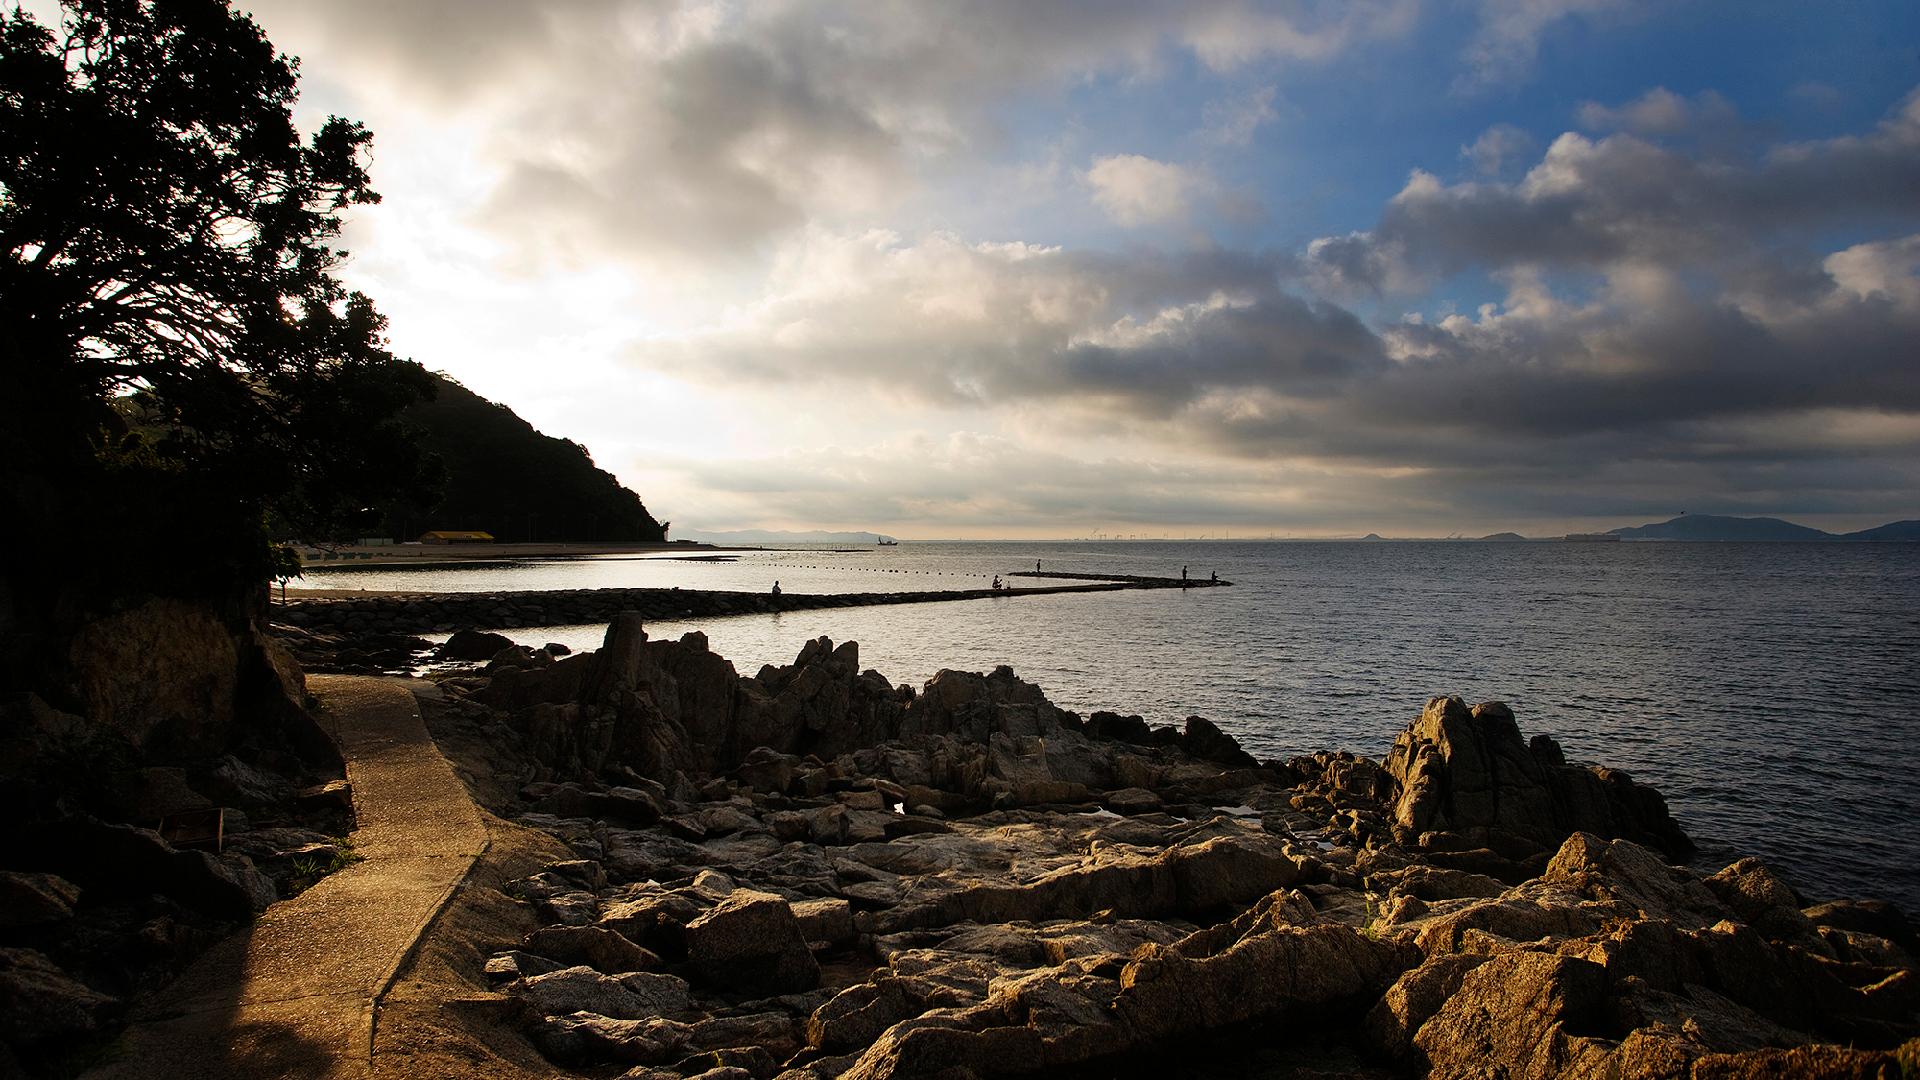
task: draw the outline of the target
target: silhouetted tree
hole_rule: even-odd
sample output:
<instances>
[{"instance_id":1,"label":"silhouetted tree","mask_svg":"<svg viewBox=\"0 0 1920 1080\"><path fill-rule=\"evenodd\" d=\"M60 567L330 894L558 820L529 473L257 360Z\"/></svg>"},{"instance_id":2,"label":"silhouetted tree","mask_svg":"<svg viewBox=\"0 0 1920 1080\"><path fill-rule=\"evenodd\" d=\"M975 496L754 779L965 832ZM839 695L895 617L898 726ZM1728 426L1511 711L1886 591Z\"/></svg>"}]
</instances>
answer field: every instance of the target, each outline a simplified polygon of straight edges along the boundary
<instances>
[{"instance_id":1,"label":"silhouetted tree","mask_svg":"<svg viewBox=\"0 0 1920 1080\"><path fill-rule=\"evenodd\" d=\"M363 163L372 136L358 123L332 117L308 140L293 125L298 63L277 53L257 25L219 0L65 0L61 25L47 28L16 8L0 22L0 476L0 509L14 620L52 608L109 604L129 589L235 597L273 575L267 523L314 539L351 528L364 508L396 495L417 476L417 453L396 415L432 390L426 372L386 351L383 316L337 278L342 211L377 200Z\"/></svg>"}]
</instances>

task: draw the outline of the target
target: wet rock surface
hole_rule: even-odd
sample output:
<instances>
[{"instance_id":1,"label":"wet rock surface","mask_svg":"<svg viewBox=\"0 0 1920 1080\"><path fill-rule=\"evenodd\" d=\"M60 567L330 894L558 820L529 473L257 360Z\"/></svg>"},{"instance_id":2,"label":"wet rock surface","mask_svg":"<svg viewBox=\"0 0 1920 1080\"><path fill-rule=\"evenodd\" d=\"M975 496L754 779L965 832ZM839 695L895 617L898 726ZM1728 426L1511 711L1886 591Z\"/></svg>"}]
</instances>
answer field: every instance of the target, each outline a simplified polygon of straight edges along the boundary
<instances>
[{"instance_id":1,"label":"wet rock surface","mask_svg":"<svg viewBox=\"0 0 1920 1080\"><path fill-rule=\"evenodd\" d=\"M488 977L519 1009L521 1031L560 1068L596 1075L812 1078L1166 1075L1592 1077L1894 1076L1920 1052L1920 998L1911 928L1897 910L1871 902L1810 904L1753 859L1710 874L1674 864L1691 846L1655 792L1611 771L1567 764L1549 740L1526 741L1506 707L1434 699L1381 763L1339 753L1260 763L1201 718L1172 729L1105 712L1083 721L1010 672L942 673L918 692L859 669L857 646L813 641L791 665L741 677L698 636L656 643L632 615L615 621L601 651L444 677L423 702L436 737L498 813L556 836L574 855L507 886L541 928L490 959Z\"/></svg>"}]
</instances>

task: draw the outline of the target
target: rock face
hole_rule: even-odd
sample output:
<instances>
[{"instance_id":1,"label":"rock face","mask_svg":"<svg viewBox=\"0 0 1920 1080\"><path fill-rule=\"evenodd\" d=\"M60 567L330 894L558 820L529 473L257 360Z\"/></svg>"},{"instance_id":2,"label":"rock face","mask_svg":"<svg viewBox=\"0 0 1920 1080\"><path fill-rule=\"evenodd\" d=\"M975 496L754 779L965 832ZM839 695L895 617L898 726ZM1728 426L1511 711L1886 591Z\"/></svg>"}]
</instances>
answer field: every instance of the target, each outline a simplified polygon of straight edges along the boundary
<instances>
[{"instance_id":1,"label":"rock face","mask_svg":"<svg viewBox=\"0 0 1920 1080\"><path fill-rule=\"evenodd\" d=\"M581 1069L631 1068L630 1076L946 1078L1122 1072L1175 1058L1162 1072L1232 1065L1253 1039L1273 1075L1528 1077L1886 1076L1919 1054L1920 982L1910 925L1884 906L1804 903L1772 868L1746 859L1707 877L1668 861L1687 846L1657 794L1612 771L1568 766L1549 738L1524 741L1508 709L1437 698L1402 735L1385 765L1342 752L1259 765L1213 724L1194 717L1180 730L1106 713L1084 723L1008 671L940 674L917 695L858 668L856 647L816 640L790 665L741 678L698 637L648 642L637 618L615 623L601 652L449 679L433 723L486 731L504 769L540 778L496 810L559 837L576 856L509 886L548 925L489 959L488 975L527 1009L526 1034L553 1060Z\"/></svg>"},{"instance_id":2,"label":"rock face","mask_svg":"<svg viewBox=\"0 0 1920 1080\"><path fill-rule=\"evenodd\" d=\"M1618 770L1567 766L1556 744L1542 735L1531 746L1523 740L1510 709L1494 701L1468 708L1459 697L1431 699L1419 718L1398 736L1385 763L1386 773L1398 784L1398 795L1391 807L1393 833L1400 842L1425 847L1482 848L1515 860L1555 848L1569 833L1579 829L1604 837L1625 837L1649 844L1680 860L1694 850L1655 790L1638 785Z\"/></svg>"},{"instance_id":3,"label":"rock face","mask_svg":"<svg viewBox=\"0 0 1920 1080\"><path fill-rule=\"evenodd\" d=\"M765 996L811 990L818 985L820 972L799 922L787 901L776 895L742 889L733 891L722 903L686 924L685 933L687 959L704 984Z\"/></svg>"}]
</instances>

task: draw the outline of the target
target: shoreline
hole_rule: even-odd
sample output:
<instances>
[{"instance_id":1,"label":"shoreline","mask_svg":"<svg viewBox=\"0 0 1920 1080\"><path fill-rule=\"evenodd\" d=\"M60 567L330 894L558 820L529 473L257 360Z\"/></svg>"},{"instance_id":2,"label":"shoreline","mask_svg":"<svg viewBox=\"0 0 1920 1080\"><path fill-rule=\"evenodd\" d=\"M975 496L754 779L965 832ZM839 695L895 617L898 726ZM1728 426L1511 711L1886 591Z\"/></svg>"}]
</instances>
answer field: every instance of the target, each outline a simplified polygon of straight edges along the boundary
<instances>
[{"instance_id":1,"label":"shoreline","mask_svg":"<svg viewBox=\"0 0 1920 1080\"><path fill-rule=\"evenodd\" d=\"M697 634L655 642L628 616L611 625L601 650L559 658L519 646L499 650L484 667L412 683L436 737L489 810L546 838L547 852L498 875L521 915L491 935L473 918L436 948L474 959L437 975L439 995L485 992L513 1007L468 1036L478 1045L523 1045L567 1074L616 1068L663 1079L723 1066L755 1078L1174 1074L1201 1068L1251 1075L1454 1076L1496 1067L1521 1075L1867 1075L1920 1053L1912 927L1887 905L1807 902L1757 859L1706 874L1671 864L1691 846L1656 793L1607 768L1568 765L1544 734L1527 741L1505 706L1434 698L1381 762L1343 752L1257 762L1204 719L1157 730L1134 716L1064 714L1005 667L985 675L944 670L917 692L860 669L857 645L811 642L793 664L742 677ZM402 1047L416 1034L383 1018L380 1029Z\"/></svg>"}]
</instances>

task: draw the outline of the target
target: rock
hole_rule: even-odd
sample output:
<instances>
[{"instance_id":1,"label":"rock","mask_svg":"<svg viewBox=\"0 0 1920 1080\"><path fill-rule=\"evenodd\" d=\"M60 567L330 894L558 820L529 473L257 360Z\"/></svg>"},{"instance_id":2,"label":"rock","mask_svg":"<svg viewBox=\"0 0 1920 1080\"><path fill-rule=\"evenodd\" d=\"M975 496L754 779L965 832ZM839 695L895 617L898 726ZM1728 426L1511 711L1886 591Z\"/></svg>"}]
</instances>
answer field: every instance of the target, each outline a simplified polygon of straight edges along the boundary
<instances>
[{"instance_id":1,"label":"rock","mask_svg":"<svg viewBox=\"0 0 1920 1080\"><path fill-rule=\"evenodd\" d=\"M1485 955L1458 954L1433 956L1419 967L1404 973L1393 983L1368 1015L1365 1024L1369 1036L1380 1049L1394 1058L1405 1058L1412 1052L1414 1035L1458 990L1466 975L1488 959Z\"/></svg>"},{"instance_id":2,"label":"rock","mask_svg":"<svg viewBox=\"0 0 1920 1080\"><path fill-rule=\"evenodd\" d=\"M1102 805L1107 809L1126 816L1161 812L1164 808L1164 804L1160 797L1151 791L1136 787L1129 787L1108 792L1102 799Z\"/></svg>"},{"instance_id":3,"label":"rock","mask_svg":"<svg viewBox=\"0 0 1920 1080\"><path fill-rule=\"evenodd\" d=\"M790 905L804 939L809 942L820 942L832 945L841 945L851 942L855 936L851 905L844 899L829 898L817 900L795 902Z\"/></svg>"},{"instance_id":4,"label":"rock","mask_svg":"<svg viewBox=\"0 0 1920 1080\"><path fill-rule=\"evenodd\" d=\"M1206 912L1236 907L1297 883L1300 875L1297 864L1284 853L1282 842L1264 835L1215 837L1196 845L1177 847L1166 856L1173 869L1177 908L1186 912Z\"/></svg>"},{"instance_id":5,"label":"rock","mask_svg":"<svg viewBox=\"0 0 1920 1080\"><path fill-rule=\"evenodd\" d=\"M688 1035L688 1025L660 1018L612 1018L587 1012L577 1012L569 1015L548 1015L535 1024L530 1033L533 1042L552 1060L570 1066L585 1067L611 1062L624 1064L669 1062L679 1057Z\"/></svg>"},{"instance_id":6,"label":"rock","mask_svg":"<svg viewBox=\"0 0 1920 1080\"><path fill-rule=\"evenodd\" d=\"M1345 926L1329 925L1302 927L1259 925L1219 949L1210 939L1199 956L1187 943L1144 947L1120 974L1120 991L1112 1006L1122 1021L1144 1038L1158 1038L1204 1031L1295 1008L1325 1007L1347 1002L1359 1006L1376 999L1418 956L1407 946L1370 939Z\"/></svg>"},{"instance_id":7,"label":"rock","mask_svg":"<svg viewBox=\"0 0 1920 1080\"><path fill-rule=\"evenodd\" d=\"M1424 1065L1436 1076L1498 1075L1518 1080L1546 1080L1574 1073L1604 1075L1602 1063L1610 1050L1606 1037L1619 1035L1608 1020L1606 971L1600 965L1574 958L1533 952L1513 952L1495 956L1464 974L1458 988L1416 1032L1412 1042Z\"/></svg>"},{"instance_id":8,"label":"rock","mask_svg":"<svg viewBox=\"0 0 1920 1080\"><path fill-rule=\"evenodd\" d=\"M801 925L787 901L776 895L743 889L734 891L724 902L686 925L687 956L690 966L702 982L742 992L766 995L810 990L819 984L820 970L807 945Z\"/></svg>"},{"instance_id":9,"label":"rock","mask_svg":"<svg viewBox=\"0 0 1920 1080\"><path fill-rule=\"evenodd\" d=\"M354 807L352 785L344 779L337 779L303 789L297 794L295 802L297 808L306 812L352 814Z\"/></svg>"},{"instance_id":10,"label":"rock","mask_svg":"<svg viewBox=\"0 0 1920 1080\"><path fill-rule=\"evenodd\" d=\"M616 975L628 972L656 970L661 960L657 955L635 944L614 930L601 926L554 926L541 928L529 934L524 944L525 950L558 962L558 966L585 965L603 973Z\"/></svg>"},{"instance_id":11,"label":"rock","mask_svg":"<svg viewBox=\"0 0 1920 1080\"><path fill-rule=\"evenodd\" d=\"M30 948L0 948L0 1044L20 1047L97 1031L105 1014L118 1002L89 988L53 964L45 955Z\"/></svg>"},{"instance_id":12,"label":"rock","mask_svg":"<svg viewBox=\"0 0 1920 1080\"><path fill-rule=\"evenodd\" d=\"M1677 860L1690 856L1693 847L1671 817L1657 791L1635 785L1625 773L1552 764L1552 754L1537 754L1523 741L1510 709L1495 701L1468 708L1458 697L1431 699L1420 717L1398 735L1384 767L1398 789L1390 808L1394 834L1402 843L1424 845L1427 834L1450 834L1472 846L1487 846L1507 859L1522 859L1532 852L1555 849L1570 832L1585 831L1604 838L1622 837L1655 846Z\"/></svg>"},{"instance_id":13,"label":"rock","mask_svg":"<svg viewBox=\"0 0 1920 1080\"><path fill-rule=\"evenodd\" d=\"M502 634L465 629L457 631L435 651L434 656L436 660L464 662L486 662L515 643Z\"/></svg>"},{"instance_id":14,"label":"rock","mask_svg":"<svg viewBox=\"0 0 1920 1080\"><path fill-rule=\"evenodd\" d=\"M490 980L496 983L502 983L561 970L567 966L547 958L516 950L512 950L489 957L484 966L484 971Z\"/></svg>"},{"instance_id":15,"label":"rock","mask_svg":"<svg viewBox=\"0 0 1920 1080\"><path fill-rule=\"evenodd\" d=\"M284 777L249 764L229 754L218 762L207 777L208 786L227 801L245 806L270 806L283 800L288 794L291 785Z\"/></svg>"},{"instance_id":16,"label":"rock","mask_svg":"<svg viewBox=\"0 0 1920 1080\"><path fill-rule=\"evenodd\" d=\"M1179 744L1190 756L1238 768L1255 768L1259 764L1252 756L1244 752L1236 741L1207 719L1197 716L1189 716L1186 721Z\"/></svg>"},{"instance_id":17,"label":"rock","mask_svg":"<svg viewBox=\"0 0 1920 1080\"><path fill-rule=\"evenodd\" d=\"M70 882L54 874L8 871L0 871L0 928L9 930L61 921L70 917L82 890Z\"/></svg>"},{"instance_id":18,"label":"rock","mask_svg":"<svg viewBox=\"0 0 1920 1080\"><path fill-rule=\"evenodd\" d=\"M617 1019L638 1019L685 1011L691 1003L685 981L672 976L638 972L618 978L598 972L587 966L577 966L526 978L515 991L538 1012L547 1016L565 1016L579 1011Z\"/></svg>"},{"instance_id":19,"label":"rock","mask_svg":"<svg viewBox=\"0 0 1920 1080\"><path fill-rule=\"evenodd\" d=\"M772 794L783 794L792 786L799 759L792 755L782 754L765 745L752 749L734 773L735 778L751 790Z\"/></svg>"}]
</instances>

